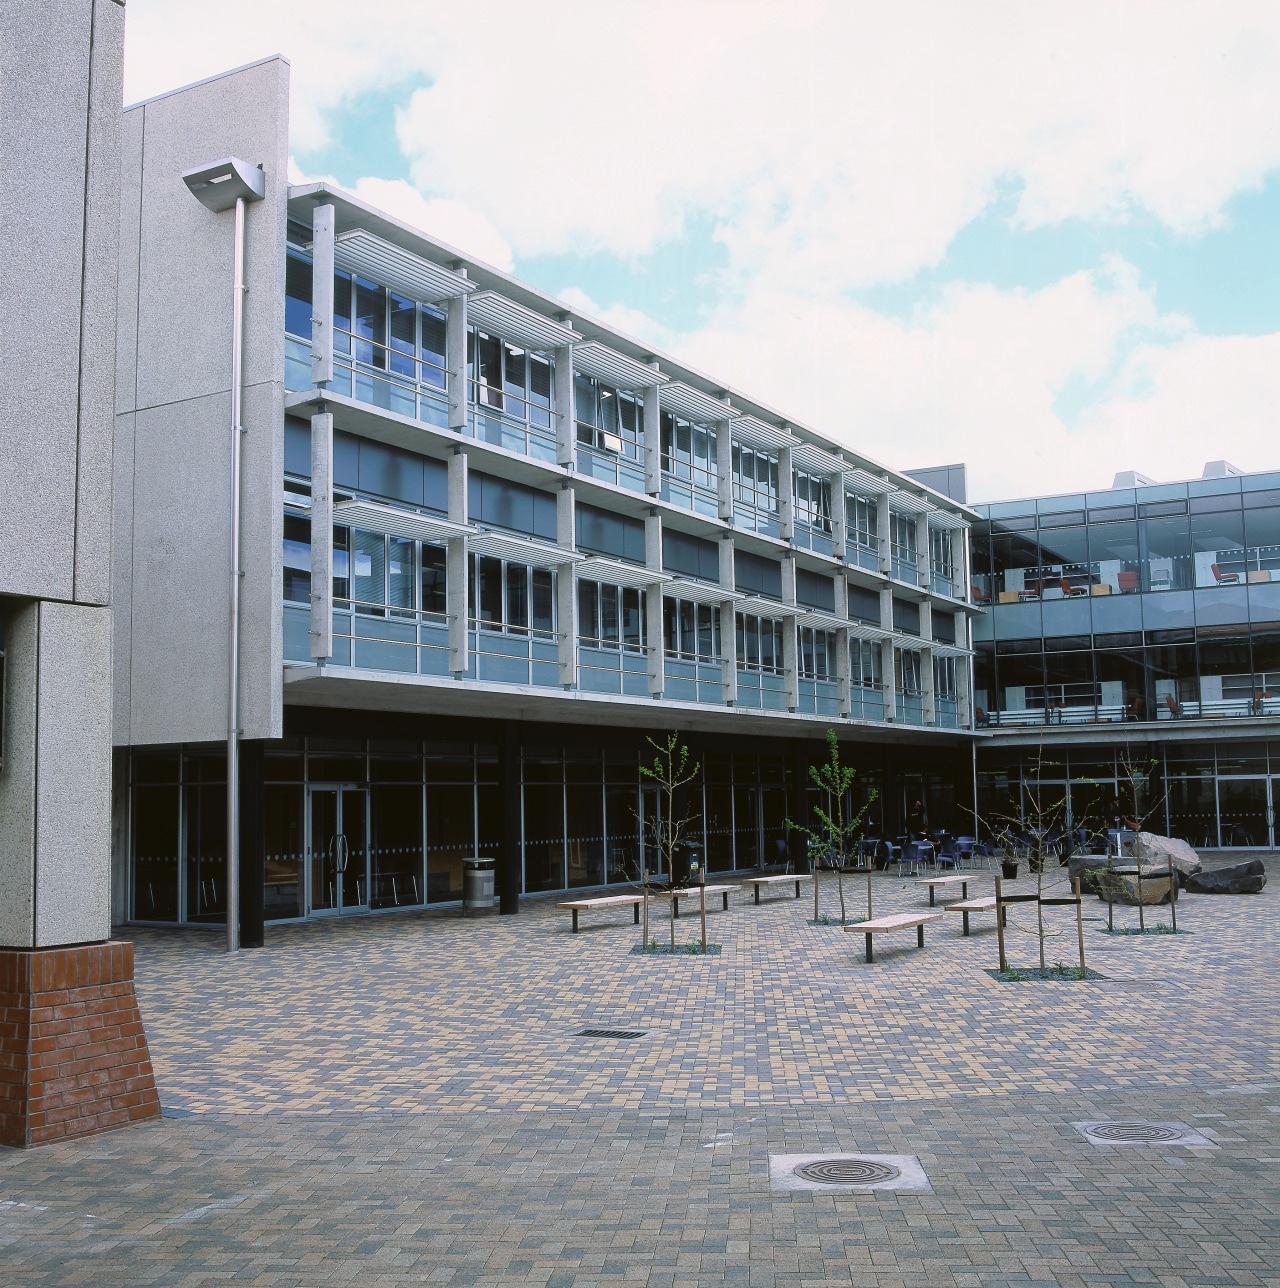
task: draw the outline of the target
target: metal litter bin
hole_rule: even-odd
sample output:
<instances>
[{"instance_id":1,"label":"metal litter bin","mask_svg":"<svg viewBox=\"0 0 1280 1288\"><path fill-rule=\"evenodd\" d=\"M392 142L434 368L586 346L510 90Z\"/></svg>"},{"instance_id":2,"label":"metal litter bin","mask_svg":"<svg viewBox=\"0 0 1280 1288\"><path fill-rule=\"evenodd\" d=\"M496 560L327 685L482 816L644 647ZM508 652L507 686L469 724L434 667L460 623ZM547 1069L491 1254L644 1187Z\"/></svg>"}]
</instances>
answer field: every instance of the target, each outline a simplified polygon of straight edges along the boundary
<instances>
[{"instance_id":1,"label":"metal litter bin","mask_svg":"<svg viewBox=\"0 0 1280 1288\"><path fill-rule=\"evenodd\" d=\"M492 908L495 900L495 874L496 860L492 858L464 859L464 890L463 911Z\"/></svg>"}]
</instances>

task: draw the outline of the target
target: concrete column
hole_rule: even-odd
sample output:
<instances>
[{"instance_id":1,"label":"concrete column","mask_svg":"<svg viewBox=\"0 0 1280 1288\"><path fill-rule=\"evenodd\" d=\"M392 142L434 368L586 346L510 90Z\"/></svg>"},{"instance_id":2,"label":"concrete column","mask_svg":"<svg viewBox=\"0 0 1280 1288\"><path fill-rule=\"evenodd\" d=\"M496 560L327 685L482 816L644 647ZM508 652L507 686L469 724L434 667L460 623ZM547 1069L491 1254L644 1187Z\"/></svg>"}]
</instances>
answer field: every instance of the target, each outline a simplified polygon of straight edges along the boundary
<instances>
[{"instance_id":1,"label":"concrete column","mask_svg":"<svg viewBox=\"0 0 1280 1288\"><path fill-rule=\"evenodd\" d=\"M446 307L446 357L448 388L448 427L455 432L466 433L469 395L467 384L467 296L460 295L448 300ZM465 275L465 268L457 271Z\"/></svg>"},{"instance_id":2,"label":"concrete column","mask_svg":"<svg viewBox=\"0 0 1280 1288\"><path fill-rule=\"evenodd\" d=\"M932 609L930 603L926 602L920 605L920 632L922 640L928 642L933 640L932 627Z\"/></svg>"},{"instance_id":3,"label":"concrete column","mask_svg":"<svg viewBox=\"0 0 1280 1288\"><path fill-rule=\"evenodd\" d=\"M833 551L835 557L842 560L846 558L847 550L848 516L843 479L843 475L837 474L831 477L832 497L832 529Z\"/></svg>"},{"instance_id":4,"label":"concrete column","mask_svg":"<svg viewBox=\"0 0 1280 1288\"><path fill-rule=\"evenodd\" d=\"M931 554L928 518L927 514L921 514L916 517L916 537L918 574L919 584L923 587L929 587L931 580Z\"/></svg>"},{"instance_id":5,"label":"concrete column","mask_svg":"<svg viewBox=\"0 0 1280 1288\"><path fill-rule=\"evenodd\" d=\"M500 904L500 915L514 915L518 913L522 878L522 774L520 735L520 723L515 720L504 721L499 750L499 773L502 803L501 838L495 882Z\"/></svg>"},{"instance_id":6,"label":"concrete column","mask_svg":"<svg viewBox=\"0 0 1280 1288\"><path fill-rule=\"evenodd\" d=\"M316 207L313 213L312 274L312 335L311 378L313 383L323 387L334 379L334 283L335 273L334 256L335 212L332 204L326 203Z\"/></svg>"},{"instance_id":7,"label":"concrete column","mask_svg":"<svg viewBox=\"0 0 1280 1288\"><path fill-rule=\"evenodd\" d=\"M574 564L566 561L557 568L557 610L558 676L560 684L566 689L576 688L578 679L577 658L578 629L576 583ZM575 492L568 479L564 479L557 497L557 545L569 551L576 550Z\"/></svg>"},{"instance_id":8,"label":"concrete column","mask_svg":"<svg viewBox=\"0 0 1280 1288\"><path fill-rule=\"evenodd\" d=\"M730 421L717 421L716 446L716 461L719 517L726 522L732 522L733 515L732 462L732 438Z\"/></svg>"},{"instance_id":9,"label":"concrete column","mask_svg":"<svg viewBox=\"0 0 1280 1288\"><path fill-rule=\"evenodd\" d=\"M960 728L969 728L973 726L972 697L972 657L957 657L956 664L957 715Z\"/></svg>"},{"instance_id":10,"label":"concrete column","mask_svg":"<svg viewBox=\"0 0 1280 1288\"><path fill-rule=\"evenodd\" d=\"M457 679L461 679L468 668L469 576L467 543L465 537L453 537L448 540L446 548L446 609L448 628L449 668ZM448 517L451 522L467 524L468 458L458 445L448 463Z\"/></svg>"},{"instance_id":11,"label":"concrete column","mask_svg":"<svg viewBox=\"0 0 1280 1288\"><path fill-rule=\"evenodd\" d=\"M557 449L557 463L563 466L572 467L575 461L576 427L572 350L572 344L554 350L554 408Z\"/></svg>"},{"instance_id":12,"label":"concrete column","mask_svg":"<svg viewBox=\"0 0 1280 1288\"><path fill-rule=\"evenodd\" d=\"M783 540L790 541L794 534L794 481L791 448L784 446L778 452L778 476L780 535Z\"/></svg>"},{"instance_id":13,"label":"concrete column","mask_svg":"<svg viewBox=\"0 0 1280 1288\"><path fill-rule=\"evenodd\" d=\"M877 537L879 549L879 568L881 573L887 576L892 573L892 560L890 530L890 510L888 497L883 495L877 498L876 514L877 518Z\"/></svg>"},{"instance_id":14,"label":"concrete column","mask_svg":"<svg viewBox=\"0 0 1280 1288\"><path fill-rule=\"evenodd\" d=\"M850 649L850 630L846 627L836 630L835 676L837 687L837 702L839 714L843 718L849 718L851 711Z\"/></svg>"},{"instance_id":15,"label":"concrete column","mask_svg":"<svg viewBox=\"0 0 1280 1288\"><path fill-rule=\"evenodd\" d=\"M333 579L332 572L333 538L333 506L332 485L333 463L333 415L326 411L311 417L311 586L310 657L324 659L332 656Z\"/></svg>"},{"instance_id":16,"label":"concrete column","mask_svg":"<svg viewBox=\"0 0 1280 1288\"><path fill-rule=\"evenodd\" d=\"M655 385L643 391L643 433L646 492L652 496L660 495L662 483L661 456L661 423L659 387Z\"/></svg>"},{"instance_id":17,"label":"concrete column","mask_svg":"<svg viewBox=\"0 0 1280 1288\"><path fill-rule=\"evenodd\" d=\"M722 690L725 703L732 706L736 701L737 689L736 627L734 601L725 599L718 608L721 634L721 652ZM736 590L735 555L734 539L730 533L723 533L719 545L719 580L721 587L729 591ZM727 428L727 422L723 422L721 428Z\"/></svg>"},{"instance_id":18,"label":"concrete column","mask_svg":"<svg viewBox=\"0 0 1280 1288\"><path fill-rule=\"evenodd\" d=\"M885 721L892 721L896 720L896 707L894 641L886 638L880 643L882 662L882 689Z\"/></svg>"},{"instance_id":19,"label":"concrete column","mask_svg":"<svg viewBox=\"0 0 1280 1288\"><path fill-rule=\"evenodd\" d=\"M656 584L646 589L646 638L649 690L653 698L661 697L665 686L665 671L663 621L663 600L662 585ZM645 521L646 568L659 573L662 571L662 518L656 508L651 510Z\"/></svg>"},{"instance_id":20,"label":"concrete column","mask_svg":"<svg viewBox=\"0 0 1280 1288\"><path fill-rule=\"evenodd\" d=\"M838 574L834 579L834 611L836 616L848 620L848 583L846 577Z\"/></svg>"},{"instance_id":21,"label":"concrete column","mask_svg":"<svg viewBox=\"0 0 1280 1288\"><path fill-rule=\"evenodd\" d=\"M783 653L785 702L789 711L796 711L799 703L799 685L797 624L794 616L788 615L783 620ZM786 553L782 560L782 597L785 604L796 606L796 564L794 554Z\"/></svg>"},{"instance_id":22,"label":"concrete column","mask_svg":"<svg viewBox=\"0 0 1280 1288\"><path fill-rule=\"evenodd\" d=\"M935 680L933 669L933 652L931 648L926 647L921 650L921 675L923 718L926 725L933 725L936 719Z\"/></svg>"}]
</instances>

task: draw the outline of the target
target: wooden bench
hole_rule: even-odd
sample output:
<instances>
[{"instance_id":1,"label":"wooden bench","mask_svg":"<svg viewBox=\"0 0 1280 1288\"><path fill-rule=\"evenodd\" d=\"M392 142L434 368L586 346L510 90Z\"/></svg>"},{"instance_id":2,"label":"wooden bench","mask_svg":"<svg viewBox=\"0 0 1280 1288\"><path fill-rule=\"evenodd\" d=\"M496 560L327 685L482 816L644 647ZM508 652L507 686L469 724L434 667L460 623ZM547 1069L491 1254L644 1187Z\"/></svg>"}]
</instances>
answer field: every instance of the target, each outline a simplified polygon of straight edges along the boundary
<instances>
[{"instance_id":1,"label":"wooden bench","mask_svg":"<svg viewBox=\"0 0 1280 1288\"><path fill-rule=\"evenodd\" d=\"M878 933L886 933L916 927L918 947L924 947L924 925L943 919L943 912L926 913L928 912L891 914L844 927L847 932L864 934L866 943L866 960L869 964L874 961L873 950L873 936Z\"/></svg>"},{"instance_id":2,"label":"wooden bench","mask_svg":"<svg viewBox=\"0 0 1280 1288\"><path fill-rule=\"evenodd\" d=\"M753 886L754 901L757 906L760 902L760 891L762 886L769 887L780 884L787 884L794 883L796 900L801 897L801 884L812 879L804 875L767 875L742 879L743 886Z\"/></svg>"},{"instance_id":3,"label":"wooden bench","mask_svg":"<svg viewBox=\"0 0 1280 1288\"><path fill-rule=\"evenodd\" d=\"M652 898L666 898L671 900L673 918L679 918L679 901L684 898L697 898L700 887L695 885L669 890L650 892ZM723 899L723 910L728 910L730 893L737 891L740 887L735 885L721 884L707 884L704 888L707 895L721 894Z\"/></svg>"},{"instance_id":4,"label":"wooden bench","mask_svg":"<svg viewBox=\"0 0 1280 1288\"><path fill-rule=\"evenodd\" d=\"M601 908L631 904L634 910L634 924L639 924L642 895L627 894L578 899L557 903L557 908L572 911L572 932L577 933L579 929L579 912Z\"/></svg>"},{"instance_id":5,"label":"wooden bench","mask_svg":"<svg viewBox=\"0 0 1280 1288\"><path fill-rule=\"evenodd\" d=\"M961 899L967 899L967 887L971 877L967 875L951 875L947 876L918 879L914 884L929 887L929 906L935 906L935 890L957 884L961 885Z\"/></svg>"},{"instance_id":6,"label":"wooden bench","mask_svg":"<svg viewBox=\"0 0 1280 1288\"><path fill-rule=\"evenodd\" d=\"M945 911L962 913L963 936L968 936L970 932L970 913L993 911L996 909L996 896L985 896L972 899L965 899L945 905ZM1007 925L1007 907L1003 907L1002 911L1003 917Z\"/></svg>"}]
</instances>

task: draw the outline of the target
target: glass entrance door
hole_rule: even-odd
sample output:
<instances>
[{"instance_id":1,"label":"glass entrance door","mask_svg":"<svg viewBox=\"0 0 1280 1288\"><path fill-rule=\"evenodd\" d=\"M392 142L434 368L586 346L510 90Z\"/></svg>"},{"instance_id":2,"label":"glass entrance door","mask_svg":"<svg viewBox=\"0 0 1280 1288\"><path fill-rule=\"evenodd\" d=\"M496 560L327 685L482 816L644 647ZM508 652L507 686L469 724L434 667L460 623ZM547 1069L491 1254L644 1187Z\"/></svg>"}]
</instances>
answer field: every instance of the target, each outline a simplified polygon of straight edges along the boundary
<instances>
[{"instance_id":1,"label":"glass entrance door","mask_svg":"<svg viewBox=\"0 0 1280 1288\"><path fill-rule=\"evenodd\" d=\"M1220 844L1225 847L1266 848L1271 846L1271 828L1272 816L1268 777L1249 778L1219 778L1218 788Z\"/></svg>"},{"instance_id":2,"label":"glass entrance door","mask_svg":"<svg viewBox=\"0 0 1280 1288\"><path fill-rule=\"evenodd\" d=\"M368 909L369 900L368 795L366 789L350 786L312 786L309 790L308 833L308 864L309 912L315 915L329 915Z\"/></svg>"},{"instance_id":3,"label":"glass entrance door","mask_svg":"<svg viewBox=\"0 0 1280 1288\"><path fill-rule=\"evenodd\" d=\"M651 879L665 880L669 878L664 869L664 860L660 843L661 831L661 797L658 787L646 785L641 788L641 860Z\"/></svg>"}]
</instances>

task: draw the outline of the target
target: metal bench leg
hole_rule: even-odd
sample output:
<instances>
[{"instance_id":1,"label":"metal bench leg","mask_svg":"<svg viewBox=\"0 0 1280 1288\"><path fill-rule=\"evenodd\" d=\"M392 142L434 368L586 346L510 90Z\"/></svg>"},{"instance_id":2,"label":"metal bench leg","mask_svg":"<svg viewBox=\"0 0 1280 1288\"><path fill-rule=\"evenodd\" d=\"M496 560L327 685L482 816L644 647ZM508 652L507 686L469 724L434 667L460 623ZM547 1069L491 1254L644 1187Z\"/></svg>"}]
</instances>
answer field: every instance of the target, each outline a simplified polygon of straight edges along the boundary
<instances>
[{"instance_id":1,"label":"metal bench leg","mask_svg":"<svg viewBox=\"0 0 1280 1288\"><path fill-rule=\"evenodd\" d=\"M801 883L798 879L795 884L795 896L798 900L801 896Z\"/></svg>"},{"instance_id":2,"label":"metal bench leg","mask_svg":"<svg viewBox=\"0 0 1280 1288\"><path fill-rule=\"evenodd\" d=\"M925 943L924 936L924 926L920 924L917 928L917 937L918 947L923 948Z\"/></svg>"},{"instance_id":3,"label":"metal bench leg","mask_svg":"<svg viewBox=\"0 0 1280 1288\"><path fill-rule=\"evenodd\" d=\"M728 892L722 892L722 910L727 911L729 907L729 896Z\"/></svg>"},{"instance_id":4,"label":"metal bench leg","mask_svg":"<svg viewBox=\"0 0 1280 1288\"><path fill-rule=\"evenodd\" d=\"M874 961L873 950L873 935L869 933L865 935L866 946L865 953L866 962L871 963Z\"/></svg>"},{"instance_id":5,"label":"metal bench leg","mask_svg":"<svg viewBox=\"0 0 1280 1288\"><path fill-rule=\"evenodd\" d=\"M759 884L753 884L754 903L759 906L760 900L760 889Z\"/></svg>"},{"instance_id":6,"label":"metal bench leg","mask_svg":"<svg viewBox=\"0 0 1280 1288\"><path fill-rule=\"evenodd\" d=\"M935 887L929 885L929 906L935 906Z\"/></svg>"},{"instance_id":7,"label":"metal bench leg","mask_svg":"<svg viewBox=\"0 0 1280 1288\"><path fill-rule=\"evenodd\" d=\"M964 881L961 886L962 892L962 899L966 900L968 899L967 888L968 882Z\"/></svg>"},{"instance_id":8,"label":"metal bench leg","mask_svg":"<svg viewBox=\"0 0 1280 1288\"><path fill-rule=\"evenodd\" d=\"M638 925L640 924L640 903L638 902L633 905L633 924Z\"/></svg>"},{"instance_id":9,"label":"metal bench leg","mask_svg":"<svg viewBox=\"0 0 1280 1288\"><path fill-rule=\"evenodd\" d=\"M579 927L579 909L572 909L572 933L578 933Z\"/></svg>"},{"instance_id":10,"label":"metal bench leg","mask_svg":"<svg viewBox=\"0 0 1280 1288\"><path fill-rule=\"evenodd\" d=\"M970 915L968 911L962 912L963 931L963 935L967 937L970 933Z\"/></svg>"}]
</instances>

